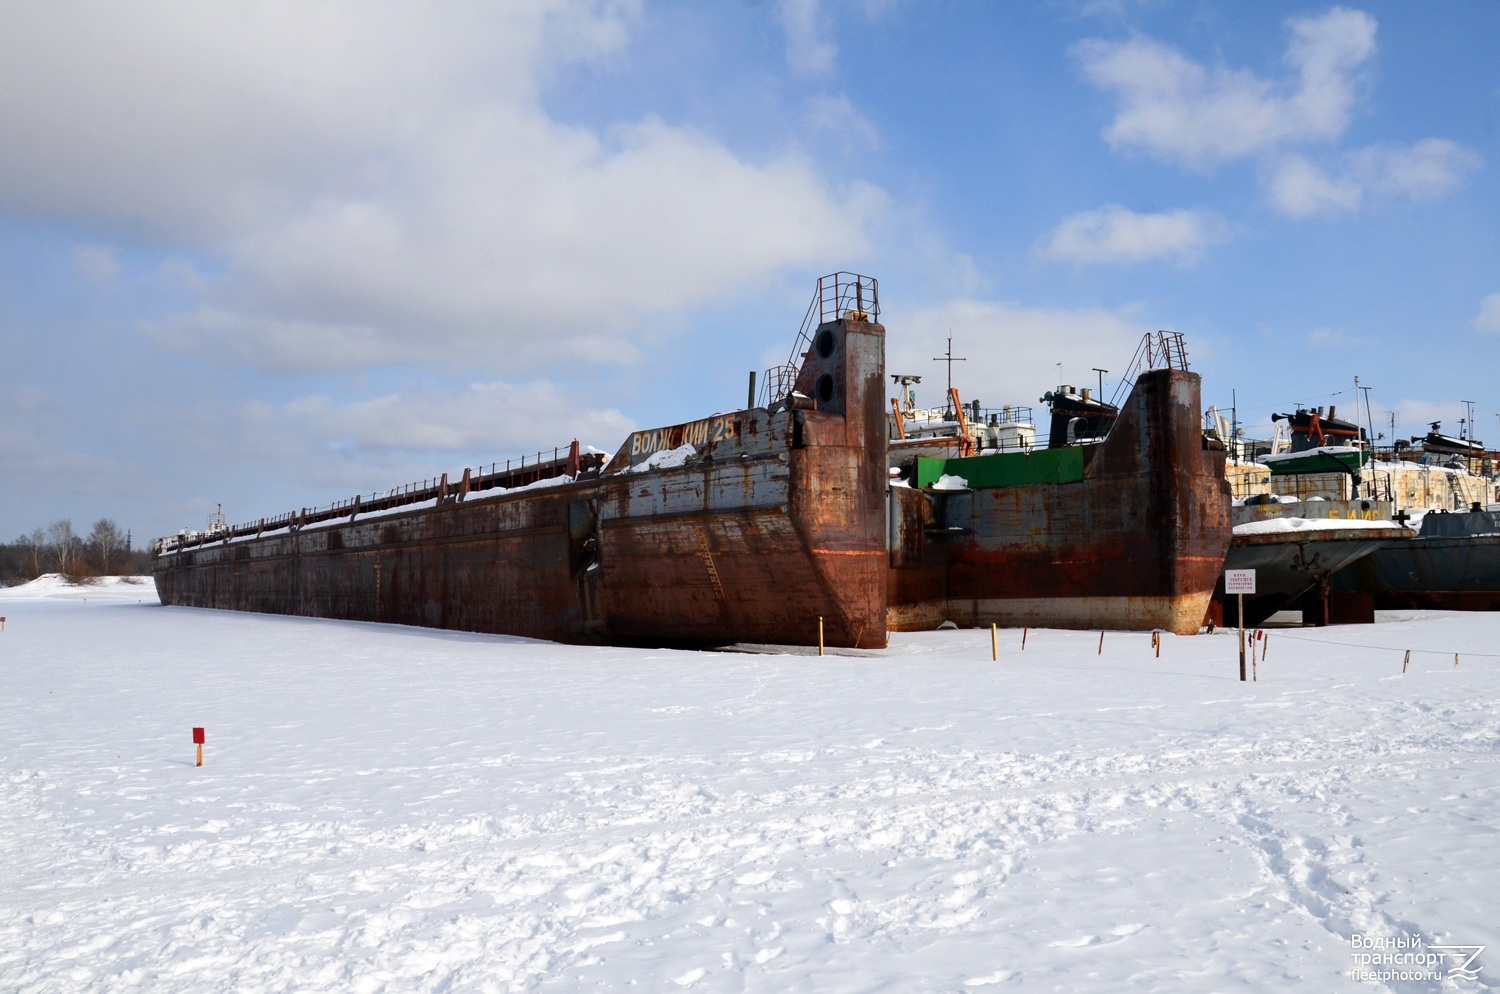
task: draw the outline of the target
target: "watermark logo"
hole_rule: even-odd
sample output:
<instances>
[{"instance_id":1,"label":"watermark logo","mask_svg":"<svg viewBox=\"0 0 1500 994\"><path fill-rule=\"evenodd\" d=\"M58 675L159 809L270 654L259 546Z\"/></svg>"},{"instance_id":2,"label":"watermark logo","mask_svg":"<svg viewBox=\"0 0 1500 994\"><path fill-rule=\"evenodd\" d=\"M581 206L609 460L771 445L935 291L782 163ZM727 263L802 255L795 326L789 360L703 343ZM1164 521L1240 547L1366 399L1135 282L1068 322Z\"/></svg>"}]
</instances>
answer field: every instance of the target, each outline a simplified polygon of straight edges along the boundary
<instances>
[{"instance_id":1,"label":"watermark logo","mask_svg":"<svg viewBox=\"0 0 1500 994\"><path fill-rule=\"evenodd\" d=\"M1371 936L1355 933L1351 936L1352 979L1377 982L1408 981L1477 980L1480 969L1478 958L1485 949L1485 945L1427 944L1419 935Z\"/></svg>"},{"instance_id":2,"label":"watermark logo","mask_svg":"<svg viewBox=\"0 0 1500 994\"><path fill-rule=\"evenodd\" d=\"M1476 964L1479 955L1487 947L1483 945L1428 945L1428 949L1446 954L1454 964L1448 971L1448 977L1473 981L1477 979L1480 968Z\"/></svg>"}]
</instances>

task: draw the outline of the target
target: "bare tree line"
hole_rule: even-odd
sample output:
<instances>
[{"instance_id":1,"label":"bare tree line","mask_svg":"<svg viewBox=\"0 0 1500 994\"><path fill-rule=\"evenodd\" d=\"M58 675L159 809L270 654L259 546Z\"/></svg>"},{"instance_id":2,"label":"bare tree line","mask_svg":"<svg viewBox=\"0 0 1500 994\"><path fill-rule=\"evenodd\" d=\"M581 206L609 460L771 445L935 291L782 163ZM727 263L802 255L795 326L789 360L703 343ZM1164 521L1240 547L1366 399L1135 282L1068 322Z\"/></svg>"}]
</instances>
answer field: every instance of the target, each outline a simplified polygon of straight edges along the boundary
<instances>
[{"instance_id":1,"label":"bare tree line","mask_svg":"<svg viewBox=\"0 0 1500 994\"><path fill-rule=\"evenodd\" d=\"M103 518L96 522L88 536L79 536L70 520L64 519L22 535L9 544L0 544L0 585L12 585L30 580L47 573L58 573L73 582L85 582L101 576L149 573L149 552L132 549L128 534L111 519Z\"/></svg>"}]
</instances>

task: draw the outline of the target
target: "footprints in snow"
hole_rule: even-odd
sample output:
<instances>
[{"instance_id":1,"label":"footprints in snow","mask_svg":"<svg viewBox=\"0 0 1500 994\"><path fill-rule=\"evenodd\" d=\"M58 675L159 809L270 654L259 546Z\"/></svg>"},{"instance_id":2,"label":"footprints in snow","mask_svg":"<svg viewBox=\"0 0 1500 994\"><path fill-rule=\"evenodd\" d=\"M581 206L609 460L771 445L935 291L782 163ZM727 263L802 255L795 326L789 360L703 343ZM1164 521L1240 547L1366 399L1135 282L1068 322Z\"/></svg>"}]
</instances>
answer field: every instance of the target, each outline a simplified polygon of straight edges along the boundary
<instances>
[{"instance_id":1,"label":"footprints in snow","mask_svg":"<svg viewBox=\"0 0 1500 994\"><path fill-rule=\"evenodd\" d=\"M1107 935L1088 934L1074 939L1059 940L1048 943L1051 948L1085 948L1089 947L1114 944L1136 934L1144 929L1146 925L1139 923L1131 923L1121 925L1111 929Z\"/></svg>"}]
</instances>

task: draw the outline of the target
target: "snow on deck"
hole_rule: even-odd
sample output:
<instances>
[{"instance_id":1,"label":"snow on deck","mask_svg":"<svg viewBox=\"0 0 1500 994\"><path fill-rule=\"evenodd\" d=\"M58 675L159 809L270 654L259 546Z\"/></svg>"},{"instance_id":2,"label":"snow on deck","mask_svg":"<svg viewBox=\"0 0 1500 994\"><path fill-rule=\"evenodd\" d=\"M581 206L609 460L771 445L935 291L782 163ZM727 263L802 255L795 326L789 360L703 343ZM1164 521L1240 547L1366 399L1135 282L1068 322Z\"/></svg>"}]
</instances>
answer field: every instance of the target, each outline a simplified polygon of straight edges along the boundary
<instances>
[{"instance_id":1,"label":"snow on deck","mask_svg":"<svg viewBox=\"0 0 1500 994\"><path fill-rule=\"evenodd\" d=\"M1494 914L1500 789L1500 661L1500 617L1407 612L1371 626L1273 632L1258 683L1238 683L1234 633L1165 638L1159 659L1143 634L1077 632L1000 632L1000 662L992 662L987 630L896 635L892 649L820 658L805 651L760 655L570 647L512 638L138 604L121 583L114 600L6 591L0 649L0 989L20 991L811 991L1299 992L1486 989L1500 969L1500 926ZM1353 979L1352 936L1488 945L1477 984L1371 986ZM192 726L206 727L205 767L193 766ZM1430 649L1401 674L1404 648Z\"/></svg>"},{"instance_id":2,"label":"snow on deck","mask_svg":"<svg viewBox=\"0 0 1500 994\"><path fill-rule=\"evenodd\" d=\"M1333 519L1286 516L1253 521L1233 526L1233 534L1237 536L1324 531L1389 530L1402 527L1399 523L1384 519Z\"/></svg>"},{"instance_id":3,"label":"snow on deck","mask_svg":"<svg viewBox=\"0 0 1500 994\"><path fill-rule=\"evenodd\" d=\"M1319 446L1308 449L1271 454L1264 454L1257 457L1256 462L1266 465L1273 465L1285 462L1293 462L1323 456L1336 458L1342 456L1354 455L1363 452L1362 448L1351 446Z\"/></svg>"}]
</instances>

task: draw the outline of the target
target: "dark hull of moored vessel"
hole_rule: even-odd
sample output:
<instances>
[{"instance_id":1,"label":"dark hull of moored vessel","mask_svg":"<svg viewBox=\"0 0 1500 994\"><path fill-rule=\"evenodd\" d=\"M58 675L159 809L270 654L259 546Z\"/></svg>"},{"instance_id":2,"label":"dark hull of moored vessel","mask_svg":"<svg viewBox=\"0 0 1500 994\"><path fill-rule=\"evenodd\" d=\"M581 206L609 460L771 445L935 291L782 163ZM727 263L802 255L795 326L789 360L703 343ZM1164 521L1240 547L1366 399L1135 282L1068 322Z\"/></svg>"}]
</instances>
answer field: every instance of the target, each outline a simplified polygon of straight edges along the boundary
<instances>
[{"instance_id":1,"label":"dark hull of moored vessel","mask_svg":"<svg viewBox=\"0 0 1500 994\"><path fill-rule=\"evenodd\" d=\"M1227 596L1223 578L1216 588L1211 616L1220 623L1257 626L1282 609L1301 609L1305 623L1320 625L1344 619L1331 610L1330 597L1334 577L1363 558L1393 544L1411 540L1413 532L1392 519L1392 503L1360 499L1302 501L1285 504L1271 497L1232 508L1234 531L1224 570L1255 570L1255 594Z\"/></svg>"},{"instance_id":2,"label":"dark hull of moored vessel","mask_svg":"<svg viewBox=\"0 0 1500 994\"><path fill-rule=\"evenodd\" d=\"M1386 544L1332 577L1333 598L1348 603L1364 602L1368 610L1417 608L1422 609L1489 611L1500 610L1500 513L1480 510L1463 512L1428 511L1421 519L1416 536L1407 541Z\"/></svg>"}]
</instances>

